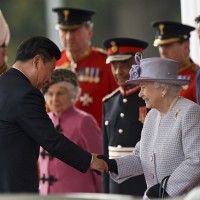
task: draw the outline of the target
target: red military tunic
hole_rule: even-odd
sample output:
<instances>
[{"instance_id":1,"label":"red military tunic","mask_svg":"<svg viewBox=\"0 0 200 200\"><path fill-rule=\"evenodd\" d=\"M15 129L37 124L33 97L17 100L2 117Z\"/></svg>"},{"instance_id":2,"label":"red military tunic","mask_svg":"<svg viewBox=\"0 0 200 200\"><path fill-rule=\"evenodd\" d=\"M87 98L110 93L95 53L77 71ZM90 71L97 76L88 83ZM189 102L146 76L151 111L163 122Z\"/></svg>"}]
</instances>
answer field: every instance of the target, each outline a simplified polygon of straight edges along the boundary
<instances>
[{"instance_id":1,"label":"red military tunic","mask_svg":"<svg viewBox=\"0 0 200 200\"><path fill-rule=\"evenodd\" d=\"M189 85L184 86L179 95L191 100L195 102L197 102L196 89L196 79L197 69L200 67L197 64L193 63L190 59L186 59L186 60L180 67L179 65L179 69L178 73L179 77L184 77L182 78L190 79L191 81Z\"/></svg>"},{"instance_id":2,"label":"red military tunic","mask_svg":"<svg viewBox=\"0 0 200 200\"><path fill-rule=\"evenodd\" d=\"M84 57L77 61L76 62L77 66L76 67L76 71L78 76L79 82L81 89L81 94L76 104L75 103L76 107L84 111L93 115L97 121L100 127L102 126L102 100L105 96L113 91L117 86L115 82L112 74L110 65L106 64L106 60L107 56L102 50L93 47L89 53ZM68 67L71 62L67 56L66 51L62 51L61 59L57 61L56 65L63 67Z\"/></svg>"}]
</instances>

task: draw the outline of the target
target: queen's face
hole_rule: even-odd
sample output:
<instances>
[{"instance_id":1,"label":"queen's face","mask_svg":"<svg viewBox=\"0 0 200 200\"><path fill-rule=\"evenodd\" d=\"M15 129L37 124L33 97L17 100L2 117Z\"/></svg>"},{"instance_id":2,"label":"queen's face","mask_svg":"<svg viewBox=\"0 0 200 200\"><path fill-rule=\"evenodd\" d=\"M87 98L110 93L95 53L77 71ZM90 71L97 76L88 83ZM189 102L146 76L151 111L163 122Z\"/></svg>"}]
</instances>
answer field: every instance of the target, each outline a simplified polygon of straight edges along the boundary
<instances>
[{"instance_id":1,"label":"queen's face","mask_svg":"<svg viewBox=\"0 0 200 200\"><path fill-rule=\"evenodd\" d=\"M160 110L160 108L162 104L162 99L163 99L161 94L162 94L163 89L159 88L155 88L154 83L155 82L151 82L145 81L147 82L141 82L140 85L141 88L139 93L139 97L142 98L145 102L147 108L149 109L154 108L158 110Z\"/></svg>"}]
</instances>

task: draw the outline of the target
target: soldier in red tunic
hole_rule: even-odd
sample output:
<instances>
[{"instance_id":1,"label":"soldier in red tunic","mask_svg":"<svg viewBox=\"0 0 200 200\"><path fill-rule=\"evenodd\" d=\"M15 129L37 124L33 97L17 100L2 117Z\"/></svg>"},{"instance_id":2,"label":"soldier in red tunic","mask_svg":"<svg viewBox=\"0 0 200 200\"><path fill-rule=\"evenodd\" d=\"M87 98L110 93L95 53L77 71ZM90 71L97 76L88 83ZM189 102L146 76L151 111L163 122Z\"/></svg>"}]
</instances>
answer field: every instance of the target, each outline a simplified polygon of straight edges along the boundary
<instances>
[{"instance_id":1,"label":"soldier in red tunic","mask_svg":"<svg viewBox=\"0 0 200 200\"><path fill-rule=\"evenodd\" d=\"M185 85L180 93L180 96L182 96L191 100L195 102L197 101L196 92L196 75L198 67L198 65L194 63L190 57L189 52L190 54L190 46L189 48L190 43L189 40L191 31L195 30L195 28L193 27L176 22L162 21L157 21L152 23L152 26L157 29L154 42L154 46L158 47L160 55L160 57L167 58L175 60L179 63L179 67L178 74L181 78L190 79L191 81L189 85Z\"/></svg>"},{"instance_id":2,"label":"soldier in red tunic","mask_svg":"<svg viewBox=\"0 0 200 200\"><path fill-rule=\"evenodd\" d=\"M79 80L79 84L82 90L80 97L75 106L80 109L93 115L97 121L101 128L102 122L102 101L103 97L113 91L117 86L113 78L111 70L110 65L106 64L106 59L107 55L102 49L96 48L91 46L91 40L93 33L93 23L91 22L91 18L95 13L96 11L71 8L65 8L55 8L52 10L58 14L58 21L55 27L58 29L61 42L64 48L61 59L57 63L57 67L72 67L74 71L76 71Z\"/></svg>"}]
</instances>

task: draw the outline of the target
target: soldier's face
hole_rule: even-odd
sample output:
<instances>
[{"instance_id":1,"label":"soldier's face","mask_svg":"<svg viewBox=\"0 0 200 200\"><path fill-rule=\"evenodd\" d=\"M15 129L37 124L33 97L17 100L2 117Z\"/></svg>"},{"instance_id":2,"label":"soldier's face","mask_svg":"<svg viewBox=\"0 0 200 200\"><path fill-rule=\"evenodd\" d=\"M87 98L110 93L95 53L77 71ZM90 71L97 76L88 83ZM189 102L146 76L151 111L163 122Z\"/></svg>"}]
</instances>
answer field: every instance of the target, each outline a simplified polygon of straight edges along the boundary
<instances>
[{"instance_id":1,"label":"soldier's face","mask_svg":"<svg viewBox=\"0 0 200 200\"><path fill-rule=\"evenodd\" d=\"M124 86L126 82L129 78L130 77L129 72L131 68L131 67L134 63L134 61L132 57L131 59L130 59L123 61L112 61L111 64L112 72L115 80L118 86Z\"/></svg>"},{"instance_id":2,"label":"soldier's face","mask_svg":"<svg viewBox=\"0 0 200 200\"><path fill-rule=\"evenodd\" d=\"M198 23L196 29L198 35L199 41L200 39L200 23Z\"/></svg>"},{"instance_id":3,"label":"soldier's face","mask_svg":"<svg viewBox=\"0 0 200 200\"><path fill-rule=\"evenodd\" d=\"M187 40L186 42L180 43L177 42L164 45L159 46L159 51L160 57L165 58L172 59L178 61L179 64L183 63L185 60L185 59L189 57L189 43Z\"/></svg>"},{"instance_id":4,"label":"soldier's face","mask_svg":"<svg viewBox=\"0 0 200 200\"><path fill-rule=\"evenodd\" d=\"M91 38L93 33L93 29L92 26L88 26L84 25L76 29L70 30L66 30L60 29L59 32L60 39L62 44L65 49L66 50L75 55L79 54L83 52L89 47Z\"/></svg>"}]
</instances>

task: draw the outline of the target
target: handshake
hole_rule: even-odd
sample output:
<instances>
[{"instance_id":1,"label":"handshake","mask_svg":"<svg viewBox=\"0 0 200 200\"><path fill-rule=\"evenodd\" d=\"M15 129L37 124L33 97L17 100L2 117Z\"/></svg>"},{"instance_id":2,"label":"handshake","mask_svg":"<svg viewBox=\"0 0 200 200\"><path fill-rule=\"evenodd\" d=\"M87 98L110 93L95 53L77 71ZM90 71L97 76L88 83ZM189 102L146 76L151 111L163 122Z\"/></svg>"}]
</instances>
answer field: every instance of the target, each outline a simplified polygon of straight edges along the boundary
<instances>
[{"instance_id":1,"label":"handshake","mask_svg":"<svg viewBox=\"0 0 200 200\"><path fill-rule=\"evenodd\" d=\"M92 154L93 158L93 159L90 165L90 169L92 170L99 175L100 175L106 172L113 172L117 174L118 174L117 162L113 159L110 159L103 155Z\"/></svg>"}]
</instances>

